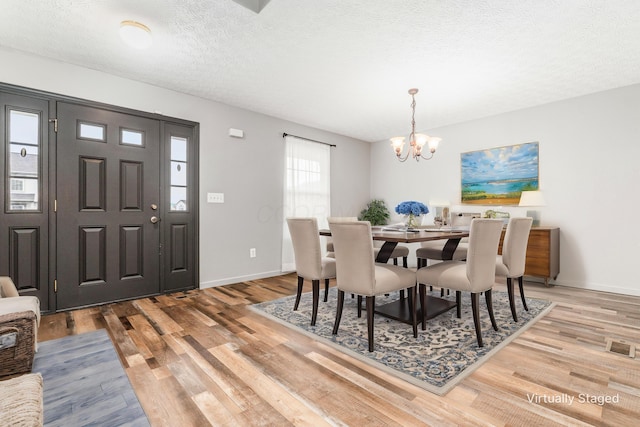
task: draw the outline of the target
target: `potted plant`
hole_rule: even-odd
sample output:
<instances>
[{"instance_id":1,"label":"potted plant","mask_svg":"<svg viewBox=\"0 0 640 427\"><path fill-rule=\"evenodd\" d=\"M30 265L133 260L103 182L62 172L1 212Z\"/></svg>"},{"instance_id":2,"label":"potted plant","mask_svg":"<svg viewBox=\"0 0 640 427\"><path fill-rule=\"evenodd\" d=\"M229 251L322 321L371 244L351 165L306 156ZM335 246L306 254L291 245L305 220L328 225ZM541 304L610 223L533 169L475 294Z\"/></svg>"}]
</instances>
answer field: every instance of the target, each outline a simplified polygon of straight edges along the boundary
<instances>
[{"instance_id":1,"label":"potted plant","mask_svg":"<svg viewBox=\"0 0 640 427\"><path fill-rule=\"evenodd\" d=\"M383 200L373 199L368 203L366 208L361 211L358 219L362 221L369 221L372 226L386 225L388 220L390 216L390 213Z\"/></svg>"}]
</instances>

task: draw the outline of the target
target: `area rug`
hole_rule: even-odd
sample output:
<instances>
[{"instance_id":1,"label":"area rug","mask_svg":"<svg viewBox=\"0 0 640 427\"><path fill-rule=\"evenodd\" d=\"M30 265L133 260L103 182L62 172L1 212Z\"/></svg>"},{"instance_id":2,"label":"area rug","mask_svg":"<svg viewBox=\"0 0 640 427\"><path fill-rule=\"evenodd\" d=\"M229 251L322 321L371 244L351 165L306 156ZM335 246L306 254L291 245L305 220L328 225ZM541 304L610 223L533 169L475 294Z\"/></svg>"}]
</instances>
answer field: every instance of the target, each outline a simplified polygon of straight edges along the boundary
<instances>
[{"instance_id":1,"label":"area rug","mask_svg":"<svg viewBox=\"0 0 640 427\"><path fill-rule=\"evenodd\" d=\"M44 381L44 426L149 426L148 419L142 409L110 339L105 329L93 332L69 336L39 343L32 371L41 373Z\"/></svg>"},{"instance_id":2,"label":"area rug","mask_svg":"<svg viewBox=\"0 0 640 427\"><path fill-rule=\"evenodd\" d=\"M346 297L338 335L331 335L335 318L337 292L336 288L331 288L328 303L320 302L316 326L310 326L312 299L311 293L303 293L298 311L293 311L295 295L250 306L254 311L335 347L342 351L389 372L431 392L440 395L444 394L509 342L549 311L553 305L550 301L527 298L528 312L524 310L518 294L516 307L519 321L514 323L510 310L507 293L493 291L494 313L500 331L493 331L483 297L480 298L482 332L484 347L478 347L476 339L469 294L463 294L462 313L461 319L456 318L456 308L427 321L427 330L419 329L418 340L413 337L411 326L376 314L374 322L375 352L368 352L366 312L358 319L356 299ZM384 304L398 298L397 292L389 296L376 297L376 305ZM455 300L455 296L451 295L444 298ZM440 296L439 291L430 295Z\"/></svg>"}]
</instances>

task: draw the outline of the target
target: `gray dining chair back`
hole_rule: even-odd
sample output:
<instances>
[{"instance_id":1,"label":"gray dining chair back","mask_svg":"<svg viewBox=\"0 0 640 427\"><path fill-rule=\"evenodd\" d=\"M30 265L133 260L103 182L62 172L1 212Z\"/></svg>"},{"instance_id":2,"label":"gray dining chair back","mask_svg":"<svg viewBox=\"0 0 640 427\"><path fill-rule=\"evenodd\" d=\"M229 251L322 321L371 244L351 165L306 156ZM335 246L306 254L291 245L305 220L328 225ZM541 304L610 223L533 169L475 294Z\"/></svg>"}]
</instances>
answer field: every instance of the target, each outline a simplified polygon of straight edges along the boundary
<instances>
[{"instance_id":1,"label":"gray dining chair back","mask_svg":"<svg viewBox=\"0 0 640 427\"><path fill-rule=\"evenodd\" d=\"M345 292L353 293L366 298L367 323L369 351L374 350L373 324L376 295L406 289L410 291L410 306L414 337L417 337L417 321L415 313L416 297L415 272L403 267L374 262L371 227L368 221L356 222L329 222L334 243L337 273L338 303L334 325L333 334L337 334L341 318Z\"/></svg>"},{"instance_id":2,"label":"gray dining chair back","mask_svg":"<svg viewBox=\"0 0 640 427\"><path fill-rule=\"evenodd\" d=\"M528 310L524 293L523 278L525 272L526 256L529 237L533 219L528 218L510 218L504 236L501 255L497 255L495 268L497 276L506 277L507 283L507 288L513 320L517 322L518 320L515 304L513 279L518 278L520 294L523 306L527 312Z\"/></svg>"},{"instance_id":3,"label":"gray dining chair back","mask_svg":"<svg viewBox=\"0 0 640 427\"><path fill-rule=\"evenodd\" d=\"M336 261L332 258L322 257L319 231L316 218L287 218L287 223L291 237L294 253L295 264L298 277L298 286L295 304L294 305L294 311L298 309L303 287L304 279L312 280L312 293L313 303L311 325L315 325L317 317L319 294L319 280L325 280L325 291L324 302L328 300L329 280L336 277Z\"/></svg>"}]
</instances>

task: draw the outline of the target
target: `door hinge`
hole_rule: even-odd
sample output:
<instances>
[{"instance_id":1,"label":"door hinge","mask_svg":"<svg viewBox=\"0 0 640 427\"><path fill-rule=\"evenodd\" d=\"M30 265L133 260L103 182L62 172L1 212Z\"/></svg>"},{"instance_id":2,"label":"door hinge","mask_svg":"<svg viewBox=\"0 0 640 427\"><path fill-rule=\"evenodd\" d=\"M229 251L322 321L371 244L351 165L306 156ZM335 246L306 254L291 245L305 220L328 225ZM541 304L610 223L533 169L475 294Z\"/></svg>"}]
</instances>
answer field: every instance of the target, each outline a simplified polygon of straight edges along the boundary
<instances>
[{"instance_id":1,"label":"door hinge","mask_svg":"<svg viewBox=\"0 0 640 427\"><path fill-rule=\"evenodd\" d=\"M57 293L57 279L54 279L54 293Z\"/></svg>"},{"instance_id":2,"label":"door hinge","mask_svg":"<svg viewBox=\"0 0 640 427\"><path fill-rule=\"evenodd\" d=\"M51 123L54 123L54 132L58 133L58 119L56 118L52 118L54 119L49 119L50 124Z\"/></svg>"},{"instance_id":3,"label":"door hinge","mask_svg":"<svg viewBox=\"0 0 640 427\"><path fill-rule=\"evenodd\" d=\"M54 199L54 207L53 211L56 212L57 212L57 199Z\"/></svg>"}]
</instances>

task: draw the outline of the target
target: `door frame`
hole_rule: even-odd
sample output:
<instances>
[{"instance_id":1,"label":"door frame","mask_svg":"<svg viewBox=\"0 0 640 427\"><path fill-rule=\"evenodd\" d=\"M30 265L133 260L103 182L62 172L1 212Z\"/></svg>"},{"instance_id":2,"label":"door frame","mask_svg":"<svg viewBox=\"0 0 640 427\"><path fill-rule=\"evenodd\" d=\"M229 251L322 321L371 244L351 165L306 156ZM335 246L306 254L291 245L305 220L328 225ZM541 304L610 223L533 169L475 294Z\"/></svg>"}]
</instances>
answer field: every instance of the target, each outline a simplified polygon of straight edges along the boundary
<instances>
[{"instance_id":1,"label":"door frame","mask_svg":"<svg viewBox=\"0 0 640 427\"><path fill-rule=\"evenodd\" d=\"M166 241L169 237L167 232L169 220L160 226L159 235L162 250L159 256L159 266L160 294L196 288L199 286L199 144L199 123L193 121L156 114L133 109L35 89L12 85L0 82L0 91L5 93L47 100L49 104L48 149L48 176L43 178L43 192L48 192L48 204L46 211L48 216L49 236L48 252L49 258L47 277L48 297L48 307L41 307L42 313L57 312L56 283L57 253L56 249L58 235L56 227L57 169L57 102L64 102L157 120L160 122L160 202L162 209L162 220L169 219L171 213L166 205L168 198L166 192L166 179L165 175L169 170L167 165L170 160L167 156L167 142L169 135L167 129L174 125L193 129L192 140L189 148L192 158L189 167L189 182L193 187L191 191L192 199L191 205L193 225L193 239L190 245L193 256L193 285L167 289L164 270Z\"/></svg>"}]
</instances>

